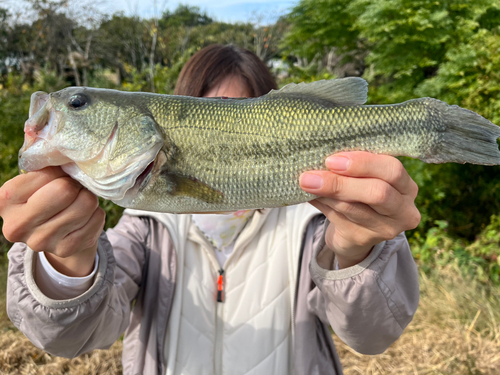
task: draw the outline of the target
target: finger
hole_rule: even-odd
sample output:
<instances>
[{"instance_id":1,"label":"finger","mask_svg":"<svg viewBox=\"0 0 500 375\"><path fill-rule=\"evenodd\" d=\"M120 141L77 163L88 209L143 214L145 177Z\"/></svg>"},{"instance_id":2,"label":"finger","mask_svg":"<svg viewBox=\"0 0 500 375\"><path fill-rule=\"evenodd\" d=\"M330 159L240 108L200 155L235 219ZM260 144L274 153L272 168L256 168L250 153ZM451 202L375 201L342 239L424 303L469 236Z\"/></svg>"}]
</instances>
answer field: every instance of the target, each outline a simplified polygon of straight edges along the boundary
<instances>
[{"instance_id":1,"label":"finger","mask_svg":"<svg viewBox=\"0 0 500 375\"><path fill-rule=\"evenodd\" d=\"M388 216L394 215L400 208L404 202L403 196L393 187L385 181L379 179L365 178L356 178L338 175L328 171L310 171L301 175L300 180L300 186L305 191L321 197L331 198L347 202L356 202L363 203L371 207L380 214Z\"/></svg>"},{"instance_id":2,"label":"finger","mask_svg":"<svg viewBox=\"0 0 500 375\"><path fill-rule=\"evenodd\" d=\"M384 180L392 186L402 194L416 196L418 191L418 185L413 181L400 161L392 156L374 154L366 152L355 151L336 154L331 156L326 159L326 166L332 171L339 174L353 177L374 178Z\"/></svg>"},{"instance_id":3,"label":"finger","mask_svg":"<svg viewBox=\"0 0 500 375\"><path fill-rule=\"evenodd\" d=\"M33 226L40 225L68 207L75 202L83 188L81 184L69 177L60 177L43 186L34 193L28 200L23 208L24 215L24 219L29 221Z\"/></svg>"},{"instance_id":4,"label":"finger","mask_svg":"<svg viewBox=\"0 0 500 375\"><path fill-rule=\"evenodd\" d=\"M5 183L2 187L2 194L0 195L0 199L5 199L10 201L14 204L18 204L25 203L33 193L53 180L65 176L69 176L59 167L50 167L37 171L31 172L17 176Z\"/></svg>"},{"instance_id":5,"label":"finger","mask_svg":"<svg viewBox=\"0 0 500 375\"><path fill-rule=\"evenodd\" d=\"M330 226L328 228L329 235L325 236L326 243L331 249L344 250L349 249L350 252L372 246L381 241L375 233L367 228L366 228L351 221L343 214L334 210L318 200L309 202L322 211L330 222Z\"/></svg>"},{"instance_id":6,"label":"finger","mask_svg":"<svg viewBox=\"0 0 500 375\"><path fill-rule=\"evenodd\" d=\"M319 199L317 199L307 202L319 210L327 217L328 217L328 214L331 209L331 208L322 203L321 203Z\"/></svg>"},{"instance_id":7,"label":"finger","mask_svg":"<svg viewBox=\"0 0 500 375\"><path fill-rule=\"evenodd\" d=\"M370 229L375 229L379 220L379 216L387 220L388 216L382 216L369 206L365 204L353 202L352 203L330 198L320 198L316 200L325 206L345 216L350 221Z\"/></svg>"},{"instance_id":8,"label":"finger","mask_svg":"<svg viewBox=\"0 0 500 375\"><path fill-rule=\"evenodd\" d=\"M2 213L4 220L4 233L12 240L18 242L25 242L40 226L71 205L76 199L82 187L80 184L69 177L62 177L54 180L43 186L32 195L25 204L18 204L5 207Z\"/></svg>"},{"instance_id":9,"label":"finger","mask_svg":"<svg viewBox=\"0 0 500 375\"><path fill-rule=\"evenodd\" d=\"M75 230L84 226L92 216L99 204L98 198L86 189L82 189L73 204L68 207L55 216L50 221L50 225L59 228L59 231L62 235L64 237Z\"/></svg>"},{"instance_id":10,"label":"finger","mask_svg":"<svg viewBox=\"0 0 500 375\"><path fill-rule=\"evenodd\" d=\"M404 230L410 229L410 220L411 216L399 218L393 218L379 214L368 206L360 203L350 203L327 198L318 199L323 205L328 207L344 217L350 222L367 229L372 232L372 237L379 239L391 239L395 237Z\"/></svg>"},{"instance_id":11,"label":"finger","mask_svg":"<svg viewBox=\"0 0 500 375\"><path fill-rule=\"evenodd\" d=\"M30 237L28 245L36 251L42 251L53 252L59 242L70 233L84 226L91 218L98 206L98 198L86 189L82 189L74 203L43 224L36 228Z\"/></svg>"},{"instance_id":12,"label":"finger","mask_svg":"<svg viewBox=\"0 0 500 375\"><path fill-rule=\"evenodd\" d=\"M78 229L70 233L61 240L56 249L57 255L61 257L66 257L74 253L74 249L78 248L82 250L88 249L96 245L105 224L105 212L102 208L98 207L85 225Z\"/></svg>"}]
</instances>

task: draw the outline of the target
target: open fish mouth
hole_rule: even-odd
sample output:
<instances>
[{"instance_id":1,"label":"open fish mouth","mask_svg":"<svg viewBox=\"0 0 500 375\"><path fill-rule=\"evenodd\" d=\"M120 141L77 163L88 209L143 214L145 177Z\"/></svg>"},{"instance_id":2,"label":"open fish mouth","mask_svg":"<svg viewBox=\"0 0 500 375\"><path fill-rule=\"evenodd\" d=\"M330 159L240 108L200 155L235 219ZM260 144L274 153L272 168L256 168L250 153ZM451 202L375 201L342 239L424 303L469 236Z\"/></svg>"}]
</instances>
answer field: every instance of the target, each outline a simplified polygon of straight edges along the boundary
<instances>
[{"instance_id":1,"label":"open fish mouth","mask_svg":"<svg viewBox=\"0 0 500 375\"><path fill-rule=\"evenodd\" d=\"M22 173L38 170L51 166L62 165L72 161L62 154L50 141L54 136L57 130L57 115L50 103L50 95L43 92L35 92L31 97L29 113L29 118L25 123L24 130L25 134L24 143L19 152L19 168Z\"/></svg>"},{"instance_id":2,"label":"open fish mouth","mask_svg":"<svg viewBox=\"0 0 500 375\"><path fill-rule=\"evenodd\" d=\"M63 115L52 106L49 93L37 92L32 95L29 113L30 117L25 123L24 131L25 135L24 143L19 152L19 168L22 173L39 170L51 166L61 166L64 172L95 194L102 197L113 201L123 199L129 189L137 189L147 180L154 165L154 161L163 144L158 140L148 149L141 150L136 154L130 155L122 165L116 169L116 165L111 166L108 158L117 144L117 126L113 129L109 138L97 156L87 160L77 160L67 155L73 151L65 147L58 134L58 127L63 119ZM96 171L91 168L97 165L102 167Z\"/></svg>"}]
</instances>

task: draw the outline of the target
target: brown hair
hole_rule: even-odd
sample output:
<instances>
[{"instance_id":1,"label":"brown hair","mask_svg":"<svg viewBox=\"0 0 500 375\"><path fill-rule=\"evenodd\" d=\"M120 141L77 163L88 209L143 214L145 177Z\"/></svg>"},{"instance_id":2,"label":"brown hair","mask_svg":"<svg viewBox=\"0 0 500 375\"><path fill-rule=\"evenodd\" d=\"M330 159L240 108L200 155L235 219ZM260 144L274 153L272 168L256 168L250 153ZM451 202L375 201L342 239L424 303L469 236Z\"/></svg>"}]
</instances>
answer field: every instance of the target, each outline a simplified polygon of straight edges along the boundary
<instances>
[{"instance_id":1,"label":"brown hair","mask_svg":"<svg viewBox=\"0 0 500 375\"><path fill-rule=\"evenodd\" d=\"M209 90L217 85L221 80L230 75L234 75L242 78L246 85L252 97L263 96L273 89L277 89L277 85L273 77L264 63L252 52L246 49L236 47L232 45L225 45L215 44L206 47L195 54L191 58L184 66L179 76L174 92L175 95L181 95L199 97L204 96Z\"/></svg>"}]
</instances>

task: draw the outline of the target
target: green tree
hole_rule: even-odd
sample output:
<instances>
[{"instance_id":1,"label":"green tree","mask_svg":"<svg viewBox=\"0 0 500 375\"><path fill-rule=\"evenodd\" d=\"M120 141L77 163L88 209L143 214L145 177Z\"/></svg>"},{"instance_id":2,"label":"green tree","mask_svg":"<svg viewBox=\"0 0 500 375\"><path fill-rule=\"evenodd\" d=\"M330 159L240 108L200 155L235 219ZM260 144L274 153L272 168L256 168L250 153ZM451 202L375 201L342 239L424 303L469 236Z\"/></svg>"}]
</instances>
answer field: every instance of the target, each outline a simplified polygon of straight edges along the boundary
<instances>
[{"instance_id":1,"label":"green tree","mask_svg":"<svg viewBox=\"0 0 500 375\"><path fill-rule=\"evenodd\" d=\"M475 111L495 122L500 122L500 103L499 99L500 81L500 5L497 0L446 0L442 1L426 0L326 0L320 1L302 0L293 10L288 19L291 25L284 42L290 53L298 59L322 56L330 48L347 54L366 54L364 77L370 82L369 103L395 103L421 96L431 96ZM498 168L451 164L439 165L425 165L418 161L405 159L404 164L419 185L420 191L417 204L421 211L423 219L418 231L423 234L437 219L450 221L447 229L450 234L472 239L488 222L490 215L500 212L500 200L498 194L500 183L500 174Z\"/></svg>"},{"instance_id":2,"label":"green tree","mask_svg":"<svg viewBox=\"0 0 500 375\"><path fill-rule=\"evenodd\" d=\"M475 111L496 123L500 123L500 102L498 98L500 86L500 67L499 4L493 0L480 0L471 2L460 0L439 1L413 0L388 0L378 1L356 0L349 6L349 12L357 17L355 26L360 32L360 37L365 38L370 50L367 60L368 69L365 75L372 83L371 101L385 103L396 102L419 96L431 96ZM500 211L499 189L500 185L500 172L498 168L451 164L423 166L419 161L404 161L405 165L415 179L419 180L420 192L417 203L423 214L421 230L429 228L438 218L449 221L448 232L453 235L464 237L470 240L487 224L490 216Z\"/></svg>"},{"instance_id":3,"label":"green tree","mask_svg":"<svg viewBox=\"0 0 500 375\"><path fill-rule=\"evenodd\" d=\"M0 8L0 75L1 73L5 74L7 71L6 60L9 56L8 48L9 26L9 14L6 9Z\"/></svg>"},{"instance_id":4,"label":"green tree","mask_svg":"<svg viewBox=\"0 0 500 375\"><path fill-rule=\"evenodd\" d=\"M132 69L143 70L147 68L149 51L150 47L147 43L146 36L146 26L143 21L138 17L127 17L123 13L119 13L102 22L97 31L95 53L98 60L103 67L109 67L119 69L122 78L127 77Z\"/></svg>"},{"instance_id":5,"label":"green tree","mask_svg":"<svg viewBox=\"0 0 500 375\"><path fill-rule=\"evenodd\" d=\"M201 25L206 25L210 24L215 21L205 13L202 13L199 7L195 6L183 5L181 4L172 12L168 10L164 12L160 21L160 26L164 28L175 27L193 27Z\"/></svg>"},{"instance_id":6,"label":"green tree","mask_svg":"<svg viewBox=\"0 0 500 375\"><path fill-rule=\"evenodd\" d=\"M333 48L337 49L339 54L349 52L358 49L359 31L354 27L355 17L347 11L351 0L301 0L285 18L292 26L285 35L282 44L286 51L296 56L307 59L310 61L319 55L321 55Z\"/></svg>"},{"instance_id":7,"label":"green tree","mask_svg":"<svg viewBox=\"0 0 500 375\"><path fill-rule=\"evenodd\" d=\"M474 1L454 0L441 1L419 0L355 0L348 6L348 12L357 18L353 26L359 31L360 38L364 39L369 51L366 62L369 67L365 76L375 84L376 92L373 92L373 100L380 102L393 102L405 100L416 96L417 89L426 80L436 76L438 71L447 58L448 53L456 49L457 45L468 42L478 31L478 20L496 0L478 0Z\"/></svg>"},{"instance_id":8,"label":"green tree","mask_svg":"<svg viewBox=\"0 0 500 375\"><path fill-rule=\"evenodd\" d=\"M493 21L497 24L489 29L481 27L481 23L478 23L473 35L447 51L435 75L421 83L415 91L418 96L434 96L446 101L478 112L495 123L500 124L500 64L500 19L496 17L488 20L482 17L486 25L492 25ZM495 9L486 13L494 15L500 9Z\"/></svg>"}]
</instances>

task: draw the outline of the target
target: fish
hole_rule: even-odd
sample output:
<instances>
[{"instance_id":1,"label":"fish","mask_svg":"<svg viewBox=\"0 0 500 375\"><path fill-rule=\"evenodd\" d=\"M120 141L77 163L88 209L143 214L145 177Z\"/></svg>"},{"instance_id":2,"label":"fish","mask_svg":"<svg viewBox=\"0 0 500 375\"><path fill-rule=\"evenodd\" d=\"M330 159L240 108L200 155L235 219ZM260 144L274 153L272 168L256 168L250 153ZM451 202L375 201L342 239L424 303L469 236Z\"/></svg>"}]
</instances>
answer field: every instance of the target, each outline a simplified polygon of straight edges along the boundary
<instances>
[{"instance_id":1,"label":"fish","mask_svg":"<svg viewBox=\"0 0 500 375\"><path fill-rule=\"evenodd\" d=\"M325 160L329 155L342 151L368 151L373 153L416 158L428 163L443 163L447 162L500 165L500 153L497 142L500 135L500 127L471 111L431 98L420 98L389 105L366 105L368 85L364 79L357 77L344 78L288 85L258 98L200 98L82 87L69 87L54 93L37 92L32 94L29 115L24 127L25 141L19 152L19 169L24 172L39 170L49 166L58 166L93 193L126 208L171 213L219 212L288 206L313 200L318 197L302 190L299 185L299 177L305 171L326 170Z\"/></svg>"}]
</instances>

